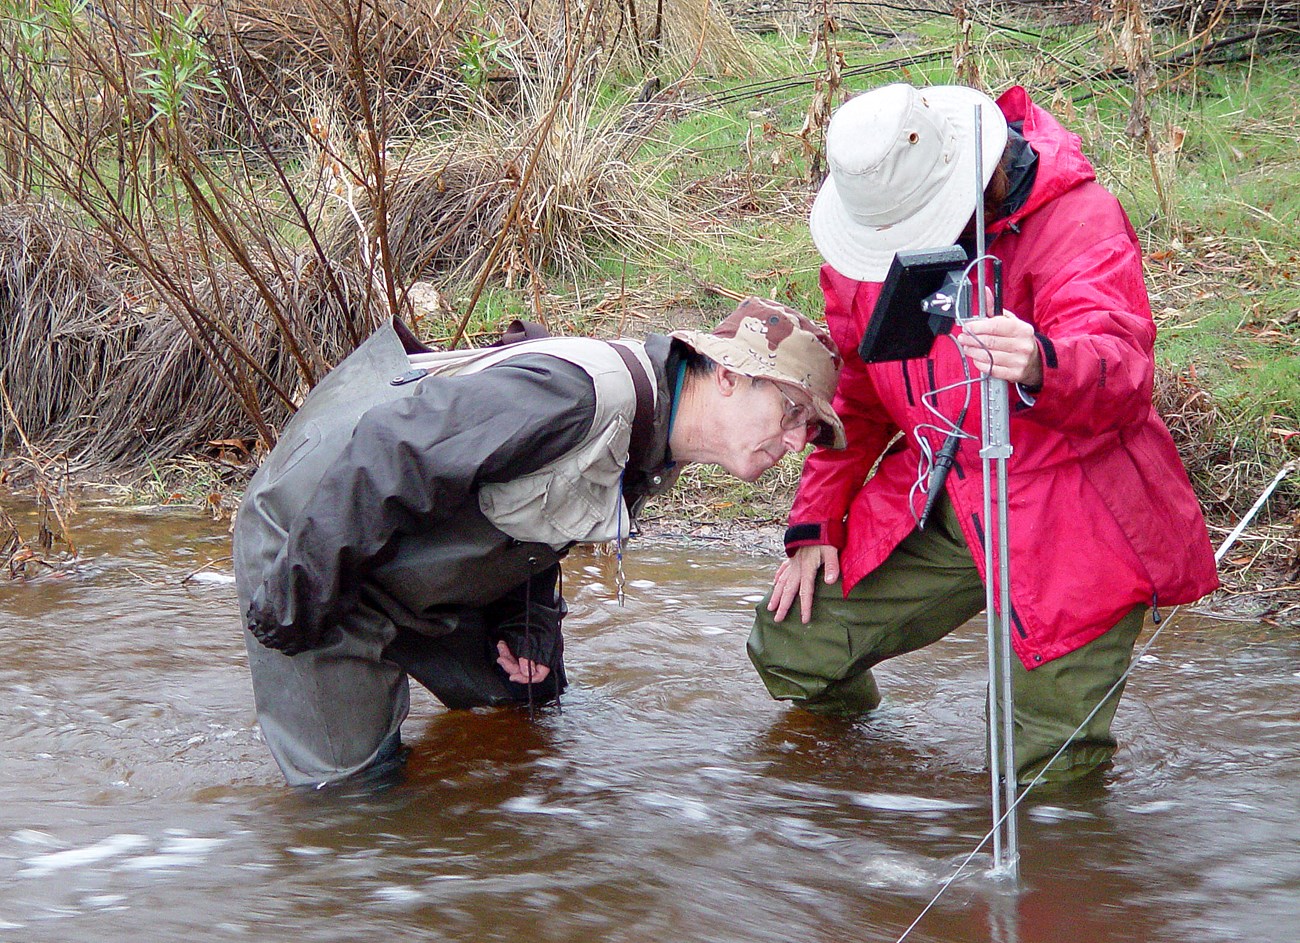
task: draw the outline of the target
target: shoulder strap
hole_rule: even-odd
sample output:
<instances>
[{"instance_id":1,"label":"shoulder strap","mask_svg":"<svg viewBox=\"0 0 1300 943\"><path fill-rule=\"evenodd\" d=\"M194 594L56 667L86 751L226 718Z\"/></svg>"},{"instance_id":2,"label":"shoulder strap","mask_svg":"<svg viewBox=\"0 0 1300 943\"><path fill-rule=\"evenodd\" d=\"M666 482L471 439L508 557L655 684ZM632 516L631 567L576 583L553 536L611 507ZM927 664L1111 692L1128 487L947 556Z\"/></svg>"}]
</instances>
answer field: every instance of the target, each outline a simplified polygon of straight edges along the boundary
<instances>
[{"instance_id":1,"label":"shoulder strap","mask_svg":"<svg viewBox=\"0 0 1300 943\"><path fill-rule=\"evenodd\" d=\"M610 343L613 348L622 360L631 375L636 397L636 407L629 445L629 465L634 460L642 460L646 456L653 428L654 404L654 392L644 366L634 354L621 344Z\"/></svg>"},{"instance_id":2,"label":"shoulder strap","mask_svg":"<svg viewBox=\"0 0 1300 943\"><path fill-rule=\"evenodd\" d=\"M515 319L510 322L500 339L488 346L493 347L499 347L528 340L533 340L547 338L551 336L549 332L543 325L533 322Z\"/></svg>"}]
</instances>

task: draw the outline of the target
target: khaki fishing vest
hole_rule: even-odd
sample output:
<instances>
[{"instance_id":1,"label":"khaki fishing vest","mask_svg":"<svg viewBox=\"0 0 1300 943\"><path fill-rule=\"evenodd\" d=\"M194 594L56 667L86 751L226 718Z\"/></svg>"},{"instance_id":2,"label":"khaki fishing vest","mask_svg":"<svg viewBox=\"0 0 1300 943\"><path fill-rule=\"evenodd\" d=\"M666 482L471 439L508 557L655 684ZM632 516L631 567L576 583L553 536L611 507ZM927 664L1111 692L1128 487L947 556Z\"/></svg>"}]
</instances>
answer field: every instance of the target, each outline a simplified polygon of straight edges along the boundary
<instances>
[{"instance_id":1,"label":"khaki fishing vest","mask_svg":"<svg viewBox=\"0 0 1300 943\"><path fill-rule=\"evenodd\" d=\"M495 348L411 354L411 367L428 371L426 376L447 376L474 373L524 354L543 354L560 358L584 370L593 380L596 404L592 427L578 446L534 472L506 482L487 483L479 487L479 508L494 526L516 540L548 544L557 550L576 542L598 543L626 538L630 532L630 515L622 494L621 479L629 457L629 445L636 408L635 388L628 368L611 345L617 343L635 356L646 372L655 396L659 396L653 368L642 344L610 342L584 338L548 338Z\"/></svg>"}]
</instances>

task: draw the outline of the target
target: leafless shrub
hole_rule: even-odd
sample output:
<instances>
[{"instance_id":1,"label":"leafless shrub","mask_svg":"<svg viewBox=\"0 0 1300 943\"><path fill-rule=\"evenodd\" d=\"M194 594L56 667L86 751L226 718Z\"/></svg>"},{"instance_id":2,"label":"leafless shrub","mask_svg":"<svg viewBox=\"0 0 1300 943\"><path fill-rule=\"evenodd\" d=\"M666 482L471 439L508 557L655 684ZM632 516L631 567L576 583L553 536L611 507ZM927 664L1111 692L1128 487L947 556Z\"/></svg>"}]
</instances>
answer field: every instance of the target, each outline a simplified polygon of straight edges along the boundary
<instances>
[{"instance_id":1,"label":"leafless shrub","mask_svg":"<svg viewBox=\"0 0 1300 943\"><path fill-rule=\"evenodd\" d=\"M596 52L616 63L652 69L659 67L674 73L700 71L721 75L743 74L755 64L754 53L740 41L727 12L716 0L594 0L586 37L589 52ZM577 35L586 11L564 0L536 0L528 5L509 0L488 6L489 16L520 25L520 32L506 31L506 35L568 38Z\"/></svg>"},{"instance_id":2,"label":"leafless shrub","mask_svg":"<svg viewBox=\"0 0 1300 943\"><path fill-rule=\"evenodd\" d=\"M533 36L500 53L517 77L517 96L505 106L487 97L478 98L453 142L423 143L394 165L387 197L389 251L398 280L405 283L422 278L475 283L475 297L489 278L530 286L535 301L545 293L549 275L573 278L596 266L598 253L652 256L667 242L689 238L687 231L633 159L653 122L627 119L639 104L630 101L626 110L596 105L602 67L597 55L579 55L585 45L557 46ZM353 212L334 214L327 255L349 261L366 246L356 236L371 230L377 210L361 193L344 200Z\"/></svg>"},{"instance_id":3,"label":"leafless shrub","mask_svg":"<svg viewBox=\"0 0 1300 943\"><path fill-rule=\"evenodd\" d=\"M259 130L244 84L208 41L199 12L171 4L121 5L92 9L33 8L32 21L0 32L9 81L0 83L0 136L16 197L36 188L78 211L77 228L92 232L131 273L133 302L110 315L131 336L117 357L100 357L102 369L120 361L148 365L113 388L135 408L126 411L140 423L177 426L167 439L170 448L185 440L188 395L204 398L198 424L216 408L210 392L219 387L266 445L275 441L267 396L283 411L291 408L296 387L313 384L341 350L353 345L396 305L397 292L385 259L384 213L378 214L363 272L344 273L321 253L315 231L325 208L317 179L300 180L290 161ZM384 197L385 98L369 84L385 63L359 62L369 21L358 21L351 8L320 6L320 15L337 14L336 33L354 54L344 79L352 82L363 120L352 175ZM254 147L213 148L218 118L232 114L246 122ZM95 454L122 457L134 450L121 444L106 450L100 441ZM315 323L322 309L336 312L333 323ZM294 365L296 377L278 370L280 357ZM44 28L40 42L32 41L32 25ZM104 120L105 109L115 109L115 121Z\"/></svg>"},{"instance_id":4,"label":"leafless shrub","mask_svg":"<svg viewBox=\"0 0 1300 943\"><path fill-rule=\"evenodd\" d=\"M364 125L376 106L374 92L381 91L386 124L416 127L454 116L466 106L470 91L459 72L462 41L482 26L476 4L461 0L369 0L365 3L350 3L345 0L276 0L254 3L243 0L213 0L207 25L211 45L242 96L243 106L224 111L223 133L231 140L293 150L301 148L309 128L305 118L324 100L347 127Z\"/></svg>"}]
</instances>

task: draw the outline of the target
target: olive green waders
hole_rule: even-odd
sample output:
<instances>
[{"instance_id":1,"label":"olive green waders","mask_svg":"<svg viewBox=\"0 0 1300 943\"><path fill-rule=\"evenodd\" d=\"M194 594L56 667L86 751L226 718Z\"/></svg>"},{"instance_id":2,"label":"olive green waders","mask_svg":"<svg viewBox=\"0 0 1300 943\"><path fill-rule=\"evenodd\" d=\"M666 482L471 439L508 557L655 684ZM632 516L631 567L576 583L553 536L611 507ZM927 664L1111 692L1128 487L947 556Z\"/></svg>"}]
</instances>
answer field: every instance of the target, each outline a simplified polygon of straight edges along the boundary
<instances>
[{"instance_id":1,"label":"olive green waders","mask_svg":"<svg viewBox=\"0 0 1300 943\"><path fill-rule=\"evenodd\" d=\"M870 669L882 660L929 646L971 619L985 608L985 591L949 501L943 500L924 531L912 531L883 564L854 586L846 600L838 583L829 585L819 578L810 624L800 622L797 602L783 622L775 622L765 600L758 605L756 621L748 642L748 654L772 696L818 713L855 714L875 708L882 700ZM1017 658L1012 658L1015 733L1014 754L1018 779L1023 785L1033 779L1127 669L1143 621L1144 607L1137 607L1106 633L1080 649L1027 671ZM1122 690L1122 685L1089 721L1042 778L1051 783L1077 779L1111 759L1117 746L1109 730Z\"/></svg>"}]
</instances>

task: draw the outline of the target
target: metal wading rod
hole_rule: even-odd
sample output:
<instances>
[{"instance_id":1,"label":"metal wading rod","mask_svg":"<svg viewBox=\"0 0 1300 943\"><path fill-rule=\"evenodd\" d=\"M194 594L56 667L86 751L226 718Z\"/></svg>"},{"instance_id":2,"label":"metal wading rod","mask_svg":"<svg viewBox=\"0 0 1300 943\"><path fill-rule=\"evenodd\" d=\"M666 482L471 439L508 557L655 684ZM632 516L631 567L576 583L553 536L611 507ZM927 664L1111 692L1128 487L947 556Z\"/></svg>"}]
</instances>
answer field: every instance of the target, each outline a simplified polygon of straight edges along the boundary
<instances>
[{"instance_id":1,"label":"metal wading rod","mask_svg":"<svg viewBox=\"0 0 1300 943\"><path fill-rule=\"evenodd\" d=\"M1005 820L1002 808L1001 774L1003 763L1000 687L997 683L998 648L993 595L993 551L991 525L992 492L990 462L985 458L981 459L984 499L983 508L985 524L984 535L986 607L986 632L988 677L987 688L988 758L991 780L992 854L995 870L1001 869L1006 853L1004 849Z\"/></svg>"},{"instance_id":2,"label":"metal wading rod","mask_svg":"<svg viewBox=\"0 0 1300 943\"><path fill-rule=\"evenodd\" d=\"M1065 741L1043 766L1042 770L1029 782L1016 800L1009 806L1007 814L1013 814L1015 810L1041 781L1047 770L1065 751L1074 738L1082 732L1101 709L1124 684L1167 627L1174 624L1182 608L1180 604L1174 607L1157 626L1154 632L1140 650L1135 651L1129 665ZM1287 475L1300 470L1300 460L1292 460L1284 464L1251 508L1216 550L1214 556L1216 563L1220 563L1251 521ZM913 931L947 891L984 846L994 839L1001 823L995 819L993 826L959 864L953 872L941 885L936 893L897 939L894 943L904 943Z\"/></svg>"},{"instance_id":3,"label":"metal wading rod","mask_svg":"<svg viewBox=\"0 0 1300 943\"><path fill-rule=\"evenodd\" d=\"M998 462L998 498L1000 511L998 532L1001 600L1000 667L1002 694L1001 717L1003 728L1003 792L1006 817L1005 869L1010 878L1017 879L1019 861L1017 803L1017 785L1018 775L1014 754L1015 733L1012 676L1012 652L1010 631L1009 548L1007 509L1009 505L1008 496L1007 461L1001 458ZM1004 383L1003 404L1007 403Z\"/></svg>"},{"instance_id":4,"label":"metal wading rod","mask_svg":"<svg viewBox=\"0 0 1300 943\"><path fill-rule=\"evenodd\" d=\"M1016 773L1014 761L1014 712L1011 672L1007 462L1010 454L1008 381L994 378L989 374L981 378L982 446L980 453L984 487L986 608L989 660L989 738L994 870L1018 879L1018 841L1016 807ZM975 184L976 188L975 230L976 246L976 309L981 317L993 316L986 299L986 258L982 125L982 105L974 105ZM996 529L993 525L993 485L997 490ZM994 571L994 546L997 551L995 588Z\"/></svg>"}]
</instances>

